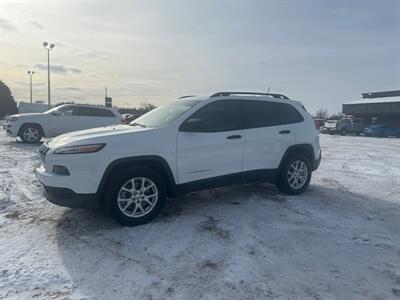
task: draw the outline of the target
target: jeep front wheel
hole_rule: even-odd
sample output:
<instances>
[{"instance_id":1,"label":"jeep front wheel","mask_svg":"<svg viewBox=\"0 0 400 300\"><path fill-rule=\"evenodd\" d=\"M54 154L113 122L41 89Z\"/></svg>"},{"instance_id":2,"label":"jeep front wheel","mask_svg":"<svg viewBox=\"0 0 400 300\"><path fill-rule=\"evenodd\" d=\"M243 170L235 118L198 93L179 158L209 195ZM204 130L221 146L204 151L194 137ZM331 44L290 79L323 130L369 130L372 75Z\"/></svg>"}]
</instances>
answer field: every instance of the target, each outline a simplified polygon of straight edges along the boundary
<instances>
[{"instance_id":1,"label":"jeep front wheel","mask_svg":"<svg viewBox=\"0 0 400 300\"><path fill-rule=\"evenodd\" d=\"M41 139L42 137L42 133L40 128L38 127L40 126L32 125L25 125L21 128L20 135L20 136L23 142L30 143L38 143Z\"/></svg>"},{"instance_id":2,"label":"jeep front wheel","mask_svg":"<svg viewBox=\"0 0 400 300\"><path fill-rule=\"evenodd\" d=\"M164 205L166 196L165 185L162 179L156 172L149 168L143 167L137 167L121 174L115 174L109 184L106 196L106 207L111 216L119 223L125 226L133 226L150 222L153 219L158 215Z\"/></svg>"},{"instance_id":3,"label":"jeep front wheel","mask_svg":"<svg viewBox=\"0 0 400 300\"><path fill-rule=\"evenodd\" d=\"M293 195L302 194L308 186L310 182L312 173L310 161L306 156L302 155L294 155L287 158L282 167L281 171L276 183L277 188L284 194Z\"/></svg>"}]
</instances>

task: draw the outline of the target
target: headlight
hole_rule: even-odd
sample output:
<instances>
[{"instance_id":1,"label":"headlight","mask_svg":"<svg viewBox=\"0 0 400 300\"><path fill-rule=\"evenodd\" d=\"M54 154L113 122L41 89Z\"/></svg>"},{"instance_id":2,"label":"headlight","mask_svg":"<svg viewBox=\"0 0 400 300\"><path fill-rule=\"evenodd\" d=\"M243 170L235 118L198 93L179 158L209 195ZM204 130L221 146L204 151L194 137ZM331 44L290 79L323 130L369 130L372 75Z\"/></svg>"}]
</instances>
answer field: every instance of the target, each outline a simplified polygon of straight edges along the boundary
<instances>
[{"instance_id":1,"label":"headlight","mask_svg":"<svg viewBox=\"0 0 400 300\"><path fill-rule=\"evenodd\" d=\"M15 116L11 116L7 119L9 119L9 121L17 121L18 119L19 118Z\"/></svg>"},{"instance_id":2,"label":"headlight","mask_svg":"<svg viewBox=\"0 0 400 300\"><path fill-rule=\"evenodd\" d=\"M92 153L97 152L104 148L106 144L104 143L100 143L102 144L98 144L82 145L74 146L62 147L54 151L54 154L77 154Z\"/></svg>"}]
</instances>

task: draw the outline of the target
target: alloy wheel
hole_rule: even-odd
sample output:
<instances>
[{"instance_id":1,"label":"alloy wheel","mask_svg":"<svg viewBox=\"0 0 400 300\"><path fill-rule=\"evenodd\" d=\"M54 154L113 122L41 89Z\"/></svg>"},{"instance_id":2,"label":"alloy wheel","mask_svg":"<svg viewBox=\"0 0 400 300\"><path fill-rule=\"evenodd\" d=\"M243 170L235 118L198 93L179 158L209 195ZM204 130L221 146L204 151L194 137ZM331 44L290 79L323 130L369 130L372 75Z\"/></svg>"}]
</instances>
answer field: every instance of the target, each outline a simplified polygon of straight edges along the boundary
<instances>
[{"instance_id":1,"label":"alloy wheel","mask_svg":"<svg viewBox=\"0 0 400 300\"><path fill-rule=\"evenodd\" d=\"M287 178L289 186L294 189L299 189L303 187L307 180L308 173L308 169L307 165L304 161L300 160L295 160L297 161L292 162L289 168L288 169Z\"/></svg>"},{"instance_id":2,"label":"alloy wheel","mask_svg":"<svg viewBox=\"0 0 400 300\"><path fill-rule=\"evenodd\" d=\"M143 177L136 177L125 182L119 190L117 198L118 206L121 212L125 215L132 218L137 218L142 217L148 214L153 210L157 203L158 199L158 190L156 185L151 179Z\"/></svg>"},{"instance_id":3,"label":"alloy wheel","mask_svg":"<svg viewBox=\"0 0 400 300\"><path fill-rule=\"evenodd\" d=\"M26 141L30 142L34 142L37 141L40 135L39 132L36 128L28 127L23 131L23 135Z\"/></svg>"}]
</instances>

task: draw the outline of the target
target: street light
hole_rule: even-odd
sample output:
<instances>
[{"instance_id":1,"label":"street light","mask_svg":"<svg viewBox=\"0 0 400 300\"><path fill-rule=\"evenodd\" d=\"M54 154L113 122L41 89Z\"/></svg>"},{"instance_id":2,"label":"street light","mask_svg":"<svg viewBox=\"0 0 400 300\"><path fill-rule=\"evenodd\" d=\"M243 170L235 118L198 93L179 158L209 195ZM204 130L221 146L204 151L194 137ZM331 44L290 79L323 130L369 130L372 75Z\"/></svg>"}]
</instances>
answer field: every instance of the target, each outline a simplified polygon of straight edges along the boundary
<instances>
[{"instance_id":1,"label":"street light","mask_svg":"<svg viewBox=\"0 0 400 300\"><path fill-rule=\"evenodd\" d=\"M32 103L32 76L34 75L35 71L31 70L28 70L27 74L28 73L30 77L30 103Z\"/></svg>"},{"instance_id":2,"label":"street light","mask_svg":"<svg viewBox=\"0 0 400 300\"><path fill-rule=\"evenodd\" d=\"M49 110L51 108L50 87L50 58L49 54L51 50L55 47L55 44L51 43L50 45L47 41L43 42L43 46L46 51L47 49L48 67L48 106Z\"/></svg>"}]
</instances>

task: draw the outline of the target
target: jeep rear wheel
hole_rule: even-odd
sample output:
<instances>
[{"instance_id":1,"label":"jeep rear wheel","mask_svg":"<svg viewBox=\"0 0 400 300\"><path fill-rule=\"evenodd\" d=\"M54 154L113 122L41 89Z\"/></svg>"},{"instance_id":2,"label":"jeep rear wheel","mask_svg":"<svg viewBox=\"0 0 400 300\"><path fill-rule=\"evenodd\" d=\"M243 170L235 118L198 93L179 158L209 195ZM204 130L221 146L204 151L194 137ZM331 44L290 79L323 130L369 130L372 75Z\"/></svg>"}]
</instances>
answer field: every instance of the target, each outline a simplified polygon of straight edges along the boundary
<instances>
[{"instance_id":1,"label":"jeep rear wheel","mask_svg":"<svg viewBox=\"0 0 400 300\"><path fill-rule=\"evenodd\" d=\"M283 193L290 195L295 195L303 193L308 186L311 179L312 170L310 161L306 156L300 154L296 155L293 155L287 158L282 167L280 174L276 183L277 188Z\"/></svg>"},{"instance_id":2,"label":"jeep rear wheel","mask_svg":"<svg viewBox=\"0 0 400 300\"><path fill-rule=\"evenodd\" d=\"M21 138L23 142L30 143L36 143L40 141L43 135L42 132L41 128L39 126L32 124L34 125L23 125L20 131L20 138Z\"/></svg>"},{"instance_id":3,"label":"jeep rear wheel","mask_svg":"<svg viewBox=\"0 0 400 300\"><path fill-rule=\"evenodd\" d=\"M166 194L165 189L165 185L162 179L156 172L149 168L145 167L137 167L122 173L123 174L116 173L111 180L108 186L108 190L106 194L106 208L110 215L119 223L125 226L133 226L149 222L157 216L161 210L165 202Z\"/></svg>"}]
</instances>

